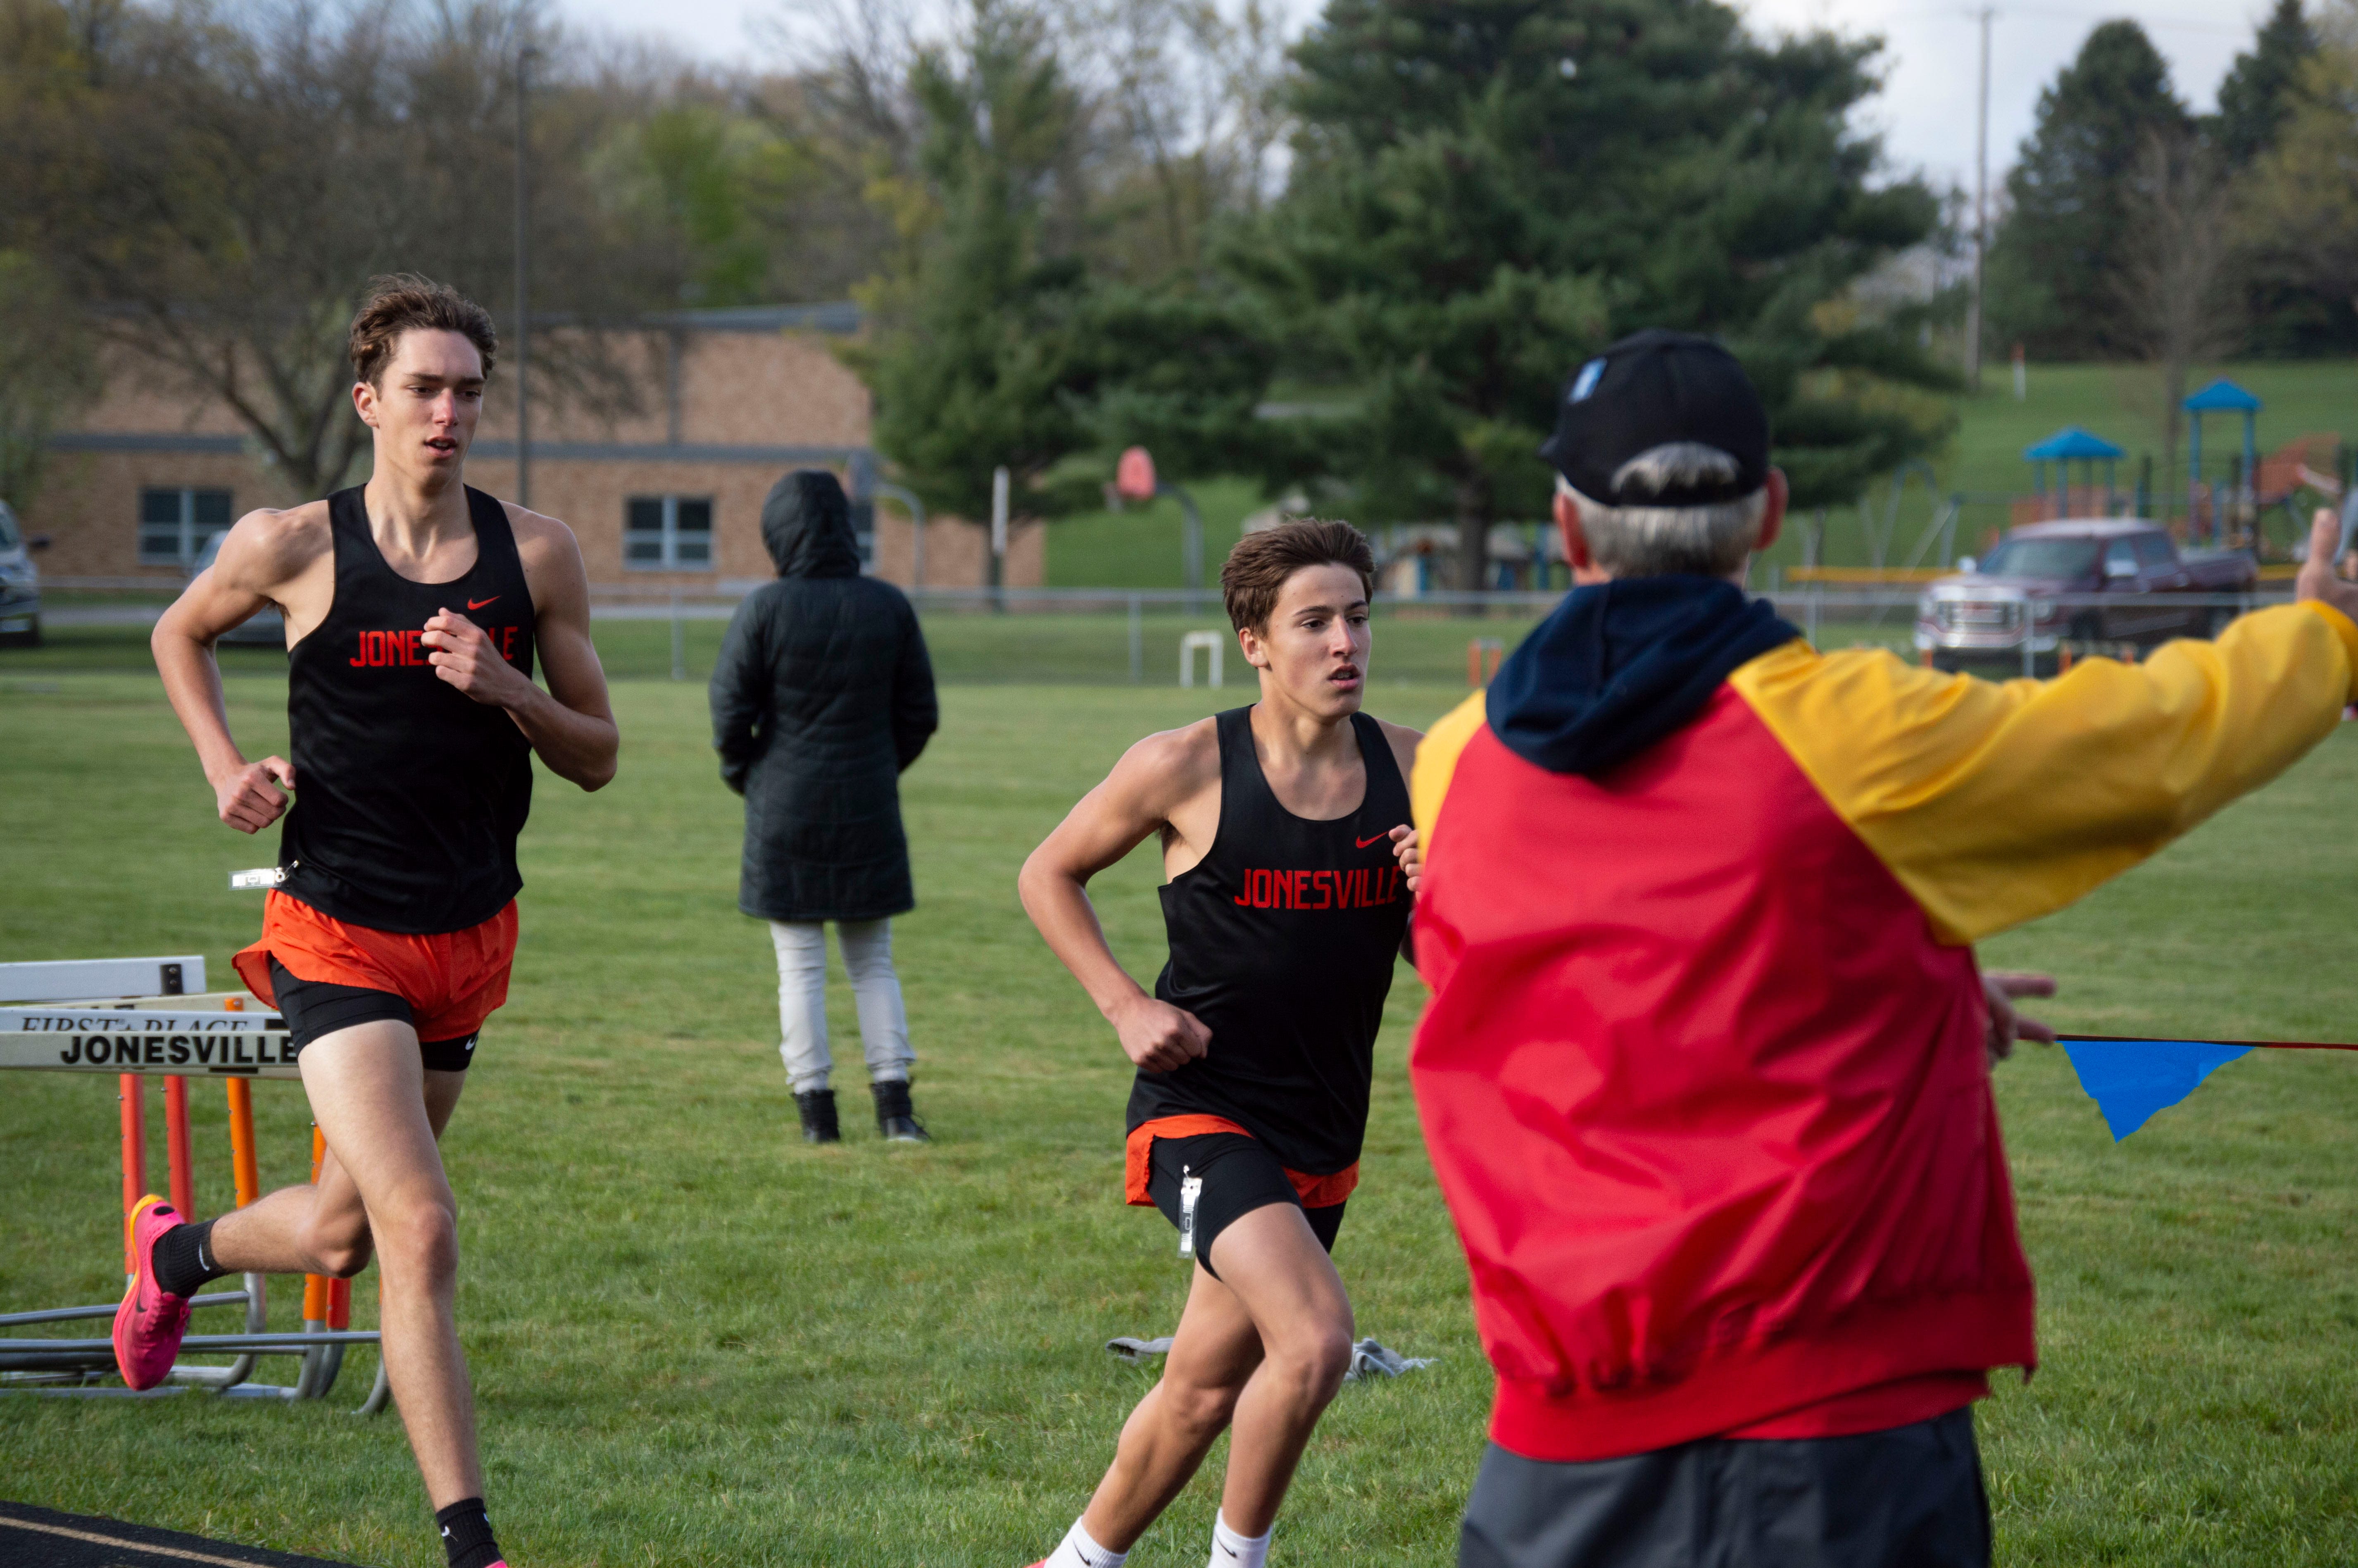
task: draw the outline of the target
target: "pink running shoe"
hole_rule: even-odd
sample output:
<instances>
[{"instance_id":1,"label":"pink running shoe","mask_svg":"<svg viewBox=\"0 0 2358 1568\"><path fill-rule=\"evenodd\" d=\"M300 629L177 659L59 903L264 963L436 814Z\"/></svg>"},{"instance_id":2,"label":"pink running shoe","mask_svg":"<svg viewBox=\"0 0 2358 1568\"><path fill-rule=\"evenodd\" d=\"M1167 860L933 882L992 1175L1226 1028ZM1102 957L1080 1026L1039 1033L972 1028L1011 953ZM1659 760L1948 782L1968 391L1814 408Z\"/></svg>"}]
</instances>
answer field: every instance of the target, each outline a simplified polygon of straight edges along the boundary
<instances>
[{"instance_id":1,"label":"pink running shoe","mask_svg":"<svg viewBox=\"0 0 2358 1568\"><path fill-rule=\"evenodd\" d=\"M189 1298L166 1293L151 1279L153 1250L157 1238L186 1222L160 1197L152 1194L143 1197L132 1215L133 1251L137 1270L114 1322L113 1341L118 1368L127 1386L136 1391L160 1385L168 1375L188 1328L190 1311Z\"/></svg>"}]
</instances>

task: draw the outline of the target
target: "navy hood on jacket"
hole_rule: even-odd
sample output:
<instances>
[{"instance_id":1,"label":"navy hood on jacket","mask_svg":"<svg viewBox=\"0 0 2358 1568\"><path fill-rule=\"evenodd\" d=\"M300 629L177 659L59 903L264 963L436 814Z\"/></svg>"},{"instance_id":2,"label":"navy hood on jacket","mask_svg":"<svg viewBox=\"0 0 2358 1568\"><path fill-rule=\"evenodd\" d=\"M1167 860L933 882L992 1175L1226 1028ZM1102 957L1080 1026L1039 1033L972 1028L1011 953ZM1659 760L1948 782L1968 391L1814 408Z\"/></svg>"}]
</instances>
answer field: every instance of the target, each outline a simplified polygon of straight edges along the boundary
<instances>
[{"instance_id":1,"label":"navy hood on jacket","mask_svg":"<svg viewBox=\"0 0 2358 1568\"><path fill-rule=\"evenodd\" d=\"M1502 663L1489 688L1486 708L1489 728L1510 751L1550 772L1595 777L1691 721L1732 671L1801 633L1778 617L1766 600L1747 600L1742 589L1719 578L1676 575L1634 578L1576 589Z\"/></svg>"},{"instance_id":2,"label":"navy hood on jacket","mask_svg":"<svg viewBox=\"0 0 2358 1568\"><path fill-rule=\"evenodd\" d=\"M860 565L857 540L851 526L848 499L836 475L821 469L791 470L772 487L764 501L761 519L762 537L782 578L821 578L859 576Z\"/></svg>"}]
</instances>

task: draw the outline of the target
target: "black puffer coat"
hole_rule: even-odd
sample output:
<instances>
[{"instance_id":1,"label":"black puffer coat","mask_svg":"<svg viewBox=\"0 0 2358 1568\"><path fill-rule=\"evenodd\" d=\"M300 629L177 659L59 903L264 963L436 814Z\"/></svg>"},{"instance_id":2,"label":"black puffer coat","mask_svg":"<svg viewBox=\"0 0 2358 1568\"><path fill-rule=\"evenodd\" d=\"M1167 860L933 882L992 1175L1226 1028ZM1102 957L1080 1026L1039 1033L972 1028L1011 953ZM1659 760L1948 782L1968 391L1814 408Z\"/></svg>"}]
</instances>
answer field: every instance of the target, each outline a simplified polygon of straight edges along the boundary
<instances>
[{"instance_id":1,"label":"black puffer coat","mask_svg":"<svg viewBox=\"0 0 2358 1568\"><path fill-rule=\"evenodd\" d=\"M822 470L796 470L781 479L764 501L761 528L780 577L746 598L730 622L708 692L723 781L746 798L746 820L740 904L748 914L781 921L868 920L905 913L915 903L897 792L897 775L914 761L939 723L932 671L915 614L904 595L889 583L861 576L846 497L836 477Z\"/></svg>"}]
</instances>

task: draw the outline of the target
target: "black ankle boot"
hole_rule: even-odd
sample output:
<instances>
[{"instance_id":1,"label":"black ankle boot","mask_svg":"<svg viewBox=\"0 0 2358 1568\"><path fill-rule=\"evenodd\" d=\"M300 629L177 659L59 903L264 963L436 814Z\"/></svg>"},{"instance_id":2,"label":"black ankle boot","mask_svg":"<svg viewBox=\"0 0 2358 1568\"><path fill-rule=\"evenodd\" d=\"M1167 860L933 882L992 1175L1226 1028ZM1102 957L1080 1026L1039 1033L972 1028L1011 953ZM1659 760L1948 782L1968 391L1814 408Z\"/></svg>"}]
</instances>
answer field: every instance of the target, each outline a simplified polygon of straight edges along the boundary
<instances>
[{"instance_id":1,"label":"black ankle boot","mask_svg":"<svg viewBox=\"0 0 2358 1568\"><path fill-rule=\"evenodd\" d=\"M806 1141L814 1143L830 1143L841 1141L834 1092L830 1089L820 1089L795 1094L795 1098L800 1117L802 1135Z\"/></svg>"},{"instance_id":2,"label":"black ankle boot","mask_svg":"<svg viewBox=\"0 0 2358 1568\"><path fill-rule=\"evenodd\" d=\"M930 1141L930 1136L914 1114L907 1080L884 1080L871 1083L880 1136L888 1141L917 1142Z\"/></svg>"}]
</instances>

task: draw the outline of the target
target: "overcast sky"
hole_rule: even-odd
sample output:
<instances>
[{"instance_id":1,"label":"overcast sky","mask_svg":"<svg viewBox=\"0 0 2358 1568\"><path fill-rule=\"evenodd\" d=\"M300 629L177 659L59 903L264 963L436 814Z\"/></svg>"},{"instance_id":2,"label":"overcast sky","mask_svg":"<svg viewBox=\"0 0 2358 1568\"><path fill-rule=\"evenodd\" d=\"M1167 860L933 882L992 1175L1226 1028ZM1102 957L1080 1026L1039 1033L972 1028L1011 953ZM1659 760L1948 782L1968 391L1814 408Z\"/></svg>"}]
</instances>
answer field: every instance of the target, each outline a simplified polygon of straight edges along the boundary
<instances>
[{"instance_id":1,"label":"overcast sky","mask_svg":"<svg viewBox=\"0 0 2358 1568\"><path fill-rule=\"evenodd\" d=\"M1866 107L1869 124L1885 133L1888 158L1901 170L1920 169L1970 189L1973 168L1978 29L1963 0L1736 0L1760 31L1825 26L1851 35L1879 34L1887 40L1886 90ZM2029 0L2016 5L1999 5L1992 27L1990 158L1994 186L2031 126L2038 94L2100 20L2126 15L2138 20L2170 62L2176 89L2199 110L2214 106L2216 89L2236 53L2246 48L2269 0L2156 0L2155 5L2104 5L2097 0ZM756 17L789 16L796 9L780 0L553 0L568 16L602 31L657 35L691 56L738 64L767 61L772 49L765 31L748 25ZM1301 25L1317 14L1318 0L1277 0Z\"/></svg>"}]
</instances>

